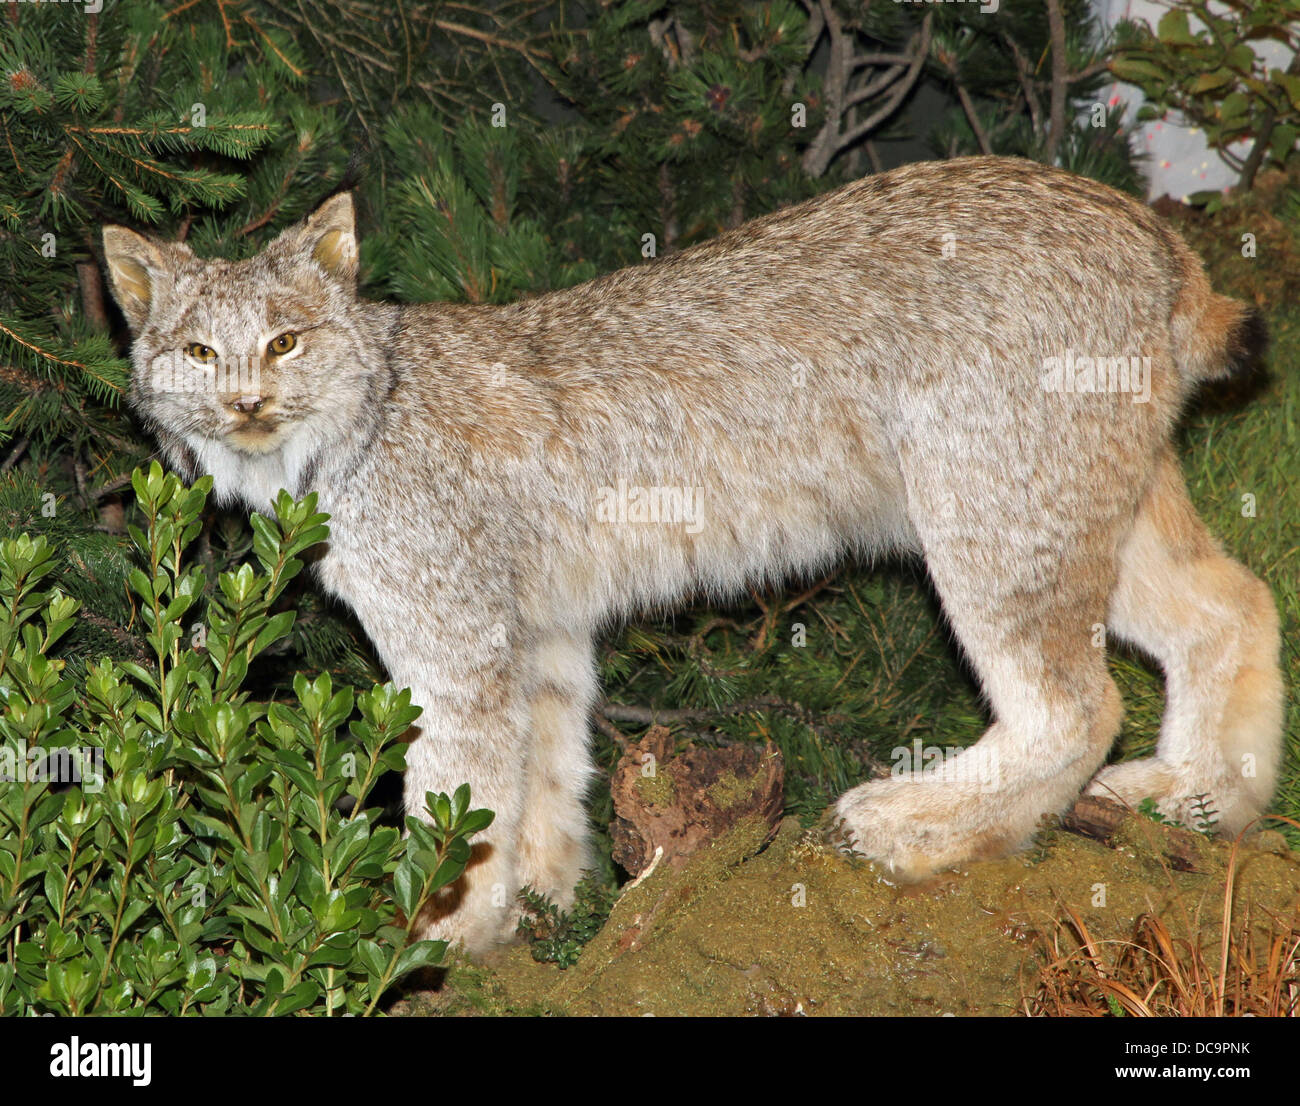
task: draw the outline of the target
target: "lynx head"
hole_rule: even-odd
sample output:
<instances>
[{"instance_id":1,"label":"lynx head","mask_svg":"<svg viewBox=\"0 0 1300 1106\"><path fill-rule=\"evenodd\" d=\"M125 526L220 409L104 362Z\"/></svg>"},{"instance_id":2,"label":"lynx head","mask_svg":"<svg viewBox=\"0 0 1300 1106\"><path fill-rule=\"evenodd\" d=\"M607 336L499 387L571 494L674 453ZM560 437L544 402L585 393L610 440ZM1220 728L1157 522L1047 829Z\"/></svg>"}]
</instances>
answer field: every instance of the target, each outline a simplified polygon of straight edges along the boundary
<instances>
[{"instance_id":1,"label":"lynx head","mask_svg":"<svg viewBox=\"0 0 1300 1106\"><path fill-rule=\"evenodd\" d=\"M102 236L112 287L133 334L131 402L157 434L171 462L189 473L212 472L220 497L243 497L262 510L281 485L297 495L325 452L352 436L372 397L374 344L360 322L356 288L358 253L351 196L340 193L249 260L235 262L197 258L185 244L157 241L120 226L106 226Z\"/></svg>"}]
</instances>

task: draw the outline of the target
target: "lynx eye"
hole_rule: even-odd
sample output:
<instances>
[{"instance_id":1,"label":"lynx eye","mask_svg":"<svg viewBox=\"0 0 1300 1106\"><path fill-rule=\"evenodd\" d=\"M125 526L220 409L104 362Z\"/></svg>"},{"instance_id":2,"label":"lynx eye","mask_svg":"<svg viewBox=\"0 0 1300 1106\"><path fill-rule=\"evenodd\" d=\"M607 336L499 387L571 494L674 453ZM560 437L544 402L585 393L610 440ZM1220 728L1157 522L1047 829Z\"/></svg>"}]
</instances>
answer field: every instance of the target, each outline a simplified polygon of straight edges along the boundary
<instances>
[{"instance_id":1,"label":"lynx eye","mask_svg":"<svg viewBox=\"0 0 1300 1106\"><path fill-rule=\"evenodd\" d=\"M216 360L217 356L216 352L211 348L200 343L190 343L183 348L186 355L198 361L205 362L210 362Z\"/></svg>"},{"instance_id":2,"label":"lynx eye","mask_svg":"<svg viewBox=\"0 0 1300 1106\"><path fill-rule=\"evenodd\" d=\"M271 340L268 346L269 351L273 354L278 355L286 354L295 348L297 340L297 335L293 332L285 332Z\"/></svg>"}]
</instances>

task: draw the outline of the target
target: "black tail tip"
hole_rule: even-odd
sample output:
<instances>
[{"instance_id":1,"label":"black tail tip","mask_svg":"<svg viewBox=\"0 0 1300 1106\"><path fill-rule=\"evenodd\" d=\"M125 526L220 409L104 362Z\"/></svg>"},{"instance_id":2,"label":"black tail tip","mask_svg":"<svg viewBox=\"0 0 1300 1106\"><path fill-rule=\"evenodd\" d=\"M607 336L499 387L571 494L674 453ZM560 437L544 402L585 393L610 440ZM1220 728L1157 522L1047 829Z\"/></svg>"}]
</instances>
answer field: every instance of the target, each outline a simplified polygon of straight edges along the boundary
<instances>
[{"instance_id":1,"label":"black tail tip","mask_svg":"<svg viewBox=\"0 0 1300 1106\"><path fill-rule=\"evenodd\" d=\"M1269 344L1269 333L1266 318L1260 310L1252 307L1245 314L1240 322L1228 335L1226 352L1227 356L1226 375L1252 375L1260 370Z\"/></svg>"}]
</instances>

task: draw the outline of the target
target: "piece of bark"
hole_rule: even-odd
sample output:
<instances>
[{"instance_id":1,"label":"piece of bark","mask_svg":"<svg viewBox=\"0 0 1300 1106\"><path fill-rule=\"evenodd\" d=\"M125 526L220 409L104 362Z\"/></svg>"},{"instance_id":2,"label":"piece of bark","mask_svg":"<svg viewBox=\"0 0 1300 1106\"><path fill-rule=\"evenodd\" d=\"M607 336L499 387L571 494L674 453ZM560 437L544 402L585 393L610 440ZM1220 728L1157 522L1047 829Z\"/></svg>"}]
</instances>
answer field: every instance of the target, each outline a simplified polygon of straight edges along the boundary
<instances>
[{"instance_id":1,"label":"piece of bark","mask_svg":"<svg viewBox=\"0 0 1300 1106\"><path fill-rule=\"evenodd\" d=\"M713 747L690 746L674 757L672 735L666 727L655 726L637 743L629 747L617 764L611 784L615 817L611 827L614 860L633 876L639 876L655 859L657 848L664 850L657 863L679 868L688 856L711 843L744 816L759 815L775 832L783 807L783 763L779 751L769 742L762 750L744 742Z\"/></svg>"},{"instance_id":2,"label":"piece of bark","mask_svg":"<svg viewBox=\"0 0 1300 1106\"><path fill-rule=\"evenodd\" d=\"M1124 823L1137 816L1133 811L1120 803L1098 796L1085 795L1078 799L1071 810L1062 817L1061 826L1068 831L1097 840L1110 847L1116 847L1116 837ZM1158 836L1160 850L1173 868L1182 871L1196 871L1202 843L1198 835L1188 830L1151 821L1147 823L1151 832Z\"/></svg>"}]
</instances>

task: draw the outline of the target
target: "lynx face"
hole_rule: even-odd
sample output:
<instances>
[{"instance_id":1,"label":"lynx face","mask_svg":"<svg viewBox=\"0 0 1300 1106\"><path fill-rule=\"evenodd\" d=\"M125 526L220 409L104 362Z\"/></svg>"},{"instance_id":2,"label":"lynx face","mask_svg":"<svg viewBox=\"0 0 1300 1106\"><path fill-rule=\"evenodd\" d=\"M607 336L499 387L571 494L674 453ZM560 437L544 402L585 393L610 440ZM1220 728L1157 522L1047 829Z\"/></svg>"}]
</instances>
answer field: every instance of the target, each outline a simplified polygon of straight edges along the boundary
<instances>
[{"instance_id":1,"label":"lynx face","mask_svg":"<svg viewBox=\"0 0 1300 1106\"><path fill-rule=\"evenodd\" d=\"M248 481L273 496L276 482L298 493L323 451L335 446L357 420L357 406L367 400L367 335L357 330L347 309L352 300L356 265L355 239L324 221L289 230L255 258L239 262L199 259L183 244L156 243L118 227L106 231L106 244L119 258L112 273L123 309L136 333L130 401L158 433L171 461L189 472L213 472L220 495L229 498L246 490Z\"/></svg>"}]
</instances>

